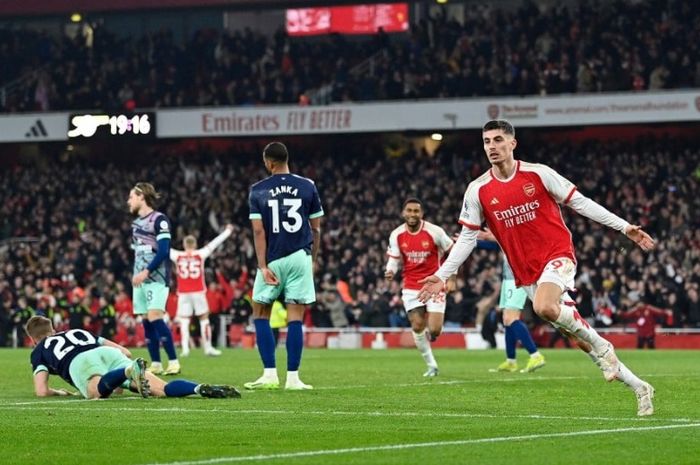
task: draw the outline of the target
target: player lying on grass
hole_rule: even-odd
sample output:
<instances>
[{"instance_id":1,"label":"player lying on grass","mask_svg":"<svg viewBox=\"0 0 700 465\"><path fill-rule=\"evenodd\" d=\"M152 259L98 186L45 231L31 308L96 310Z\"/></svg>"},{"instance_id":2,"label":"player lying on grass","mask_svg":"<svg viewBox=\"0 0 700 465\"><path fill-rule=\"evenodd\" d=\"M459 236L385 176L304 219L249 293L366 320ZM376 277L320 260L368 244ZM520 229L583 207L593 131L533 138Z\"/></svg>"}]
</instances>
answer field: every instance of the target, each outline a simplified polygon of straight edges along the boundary
<instances>
[{"instance_id":1,"label":"player lying on grass","mask_svg":"<svg viewBox=\"0 0 700 465\"><path fill-rule=\"evenodd\" d=\"M74 394L68 390L50 388L48 382L50 373L57 375L76 388L87 399L107 398L116 390L124 386L146 398L150 396L163 397L182 397L196 394L207 398L241 397L238 391L234 386L201 384L183 380L175 380L167 383L153 374L146 371L146 364L143 358L132 360L129 350L114 342L94 335L82 329L75 329L56 333L50 319L40 316L34 316L27 322L26 331L35 345L30 358L34 376L35 394L40 397L57 395L64 396Z\"/></svg>"}]
</instances>

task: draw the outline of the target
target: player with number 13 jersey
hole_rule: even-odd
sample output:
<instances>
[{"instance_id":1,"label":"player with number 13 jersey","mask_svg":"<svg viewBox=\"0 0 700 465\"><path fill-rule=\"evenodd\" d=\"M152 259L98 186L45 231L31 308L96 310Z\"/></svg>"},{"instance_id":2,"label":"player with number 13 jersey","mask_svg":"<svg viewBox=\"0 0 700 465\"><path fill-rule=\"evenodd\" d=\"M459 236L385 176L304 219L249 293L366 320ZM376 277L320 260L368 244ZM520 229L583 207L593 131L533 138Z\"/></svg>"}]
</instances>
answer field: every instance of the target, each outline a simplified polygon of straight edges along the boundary
<instances>
[{"instance_id":1,"label":"player with number 13 jersey","mask_svg":"<svg viewBox=\"0 0 700 465\"><path fill-rule=\"evenodd\" d=\"M274 174L252 186L249 197L250 219L261 219L264 227L267 240L267 263L293 254L298 251L303 250L310 254L313 239L309 219L324 216L319 195L313 180L293 174Z\"/></svg>"},{"instance_id":2,"label":"player with number 13 jersey","mask_svg":"<svg viewBox=\"0 0 700 465\"><path fill-rule=\"evenodd\" d=\"M312 389L311 385L301 382L298 373L303 346L302 321L306 305L313 303L316 298L313 275L313 265L320 246L321 218L324 214L317 188L312 180L291 173L288 164L289 156L286 146L280 142L272 142L263 149L263 161L270 176L252 185L249 194L250 219L253 230L255 248L258 265L253 291L253 317L256 330L256 338L264 369L263 376L256 381L244 384L245 389L275 389L279 387L275 358L275 343L269 320L273 303L282 293L287 306L287 378L286 389Z\"/></svg>"}]
</instances>

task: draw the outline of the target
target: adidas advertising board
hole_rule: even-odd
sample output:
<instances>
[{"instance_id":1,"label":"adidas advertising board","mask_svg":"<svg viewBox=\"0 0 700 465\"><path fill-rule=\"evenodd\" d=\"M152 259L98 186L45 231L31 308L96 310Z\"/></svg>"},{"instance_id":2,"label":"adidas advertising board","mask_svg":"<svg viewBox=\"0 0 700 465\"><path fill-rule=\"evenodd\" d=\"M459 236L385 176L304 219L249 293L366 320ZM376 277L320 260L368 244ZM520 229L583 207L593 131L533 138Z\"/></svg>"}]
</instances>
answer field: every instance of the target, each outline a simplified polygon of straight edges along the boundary
<instances>
[{"instance_id":1,"label":"adidas advertising board","mask_svg":"<svg viewBox=\"0 0 700 465\"><path fill-rule=\"evenodd\" d=\"M0 116L0 143L58 141L67 140L68 122L66 113L33 113L29 114L13 114Z\"/></svg>"}]
</instances>

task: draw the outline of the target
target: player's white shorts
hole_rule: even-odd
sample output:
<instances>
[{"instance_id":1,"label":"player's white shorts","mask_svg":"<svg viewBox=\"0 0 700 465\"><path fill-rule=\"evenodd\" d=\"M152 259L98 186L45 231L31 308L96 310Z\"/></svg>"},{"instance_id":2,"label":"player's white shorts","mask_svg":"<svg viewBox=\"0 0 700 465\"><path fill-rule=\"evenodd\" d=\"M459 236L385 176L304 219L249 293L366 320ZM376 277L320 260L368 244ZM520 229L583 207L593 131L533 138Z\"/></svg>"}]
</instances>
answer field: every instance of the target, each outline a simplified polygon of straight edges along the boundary
<instances>
[{"instance_id":1,"label":"player's white shorts","mask_svg":"<svg viewBox=\"0 0 700 465\"><path fill-rule=\"evenodd\" d=\"M178 294L178 299L177 316L186 317L190 317L194 315L199 316L206 314L209 312L208 304L205 292L190 292Z\"/></svg>"},{"instance_id":2,"label":"player's white shorts","mask_svg":"<svg viewBox=\"0 0 700 465\"><path fill-rule=\"evenodd\" d=\"M576 265L570 258L558 258L548 262L543 271L536 284L523 287L530 299L534 302L534 296L538 285L542 283L552 283L558 285L562 290L562 299L566 294L568 290L573 290L575 285Z\"/></svg>"},{"instance_id":3,"label":"player's white shorts","mask_svg":"<svg viewBox=\"0 0 700 465\"><path fill-rule=\"evenodd\" d=\"M407 312L419 307L426 307L427 312L436 313L445 313L446 301L446 294L444 291L439 293L438 295L432 298L425 304L418 299L419 290L403 289L402 292L402 299L405 309Z\"/></svg>"}]
</instances>

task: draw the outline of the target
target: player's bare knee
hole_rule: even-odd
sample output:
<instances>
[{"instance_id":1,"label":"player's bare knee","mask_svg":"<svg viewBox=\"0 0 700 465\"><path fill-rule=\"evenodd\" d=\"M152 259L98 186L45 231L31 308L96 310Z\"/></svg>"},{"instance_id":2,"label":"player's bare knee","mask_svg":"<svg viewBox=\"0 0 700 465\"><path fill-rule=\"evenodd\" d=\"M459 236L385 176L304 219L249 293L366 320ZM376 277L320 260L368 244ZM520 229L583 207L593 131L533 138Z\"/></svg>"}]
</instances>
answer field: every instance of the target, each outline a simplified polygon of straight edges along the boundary
<instances>
[{"instance_id":1,"label":"player's bare knee","mask_svg":"<svg viewBox=\"0 0 700 465\"><path fill-rule=\"evenodd\" d=\"M411 326L412 330L417 333L420 333L424 331L426 327L426 320L419 315L413 315L409 314L409 319Z\"/></svg>"},{"instance_id":2,"label":"player's bare knee","mask_svg":"<svg viewBox=\"0 0 700 465\"><path fill-rule=\"evenodd\" d=\"M443 329L442 325L429 325L429 331L433 339L436 338L441 335Z\"/></svg>"},{"instance_id":3,"label":"player's bare knee","mask_svg":"<svg viewBox=\"0 0 700 465\"><path fill-rule=\"evenodd\" d=\"M271 305L259 303L254 301L252 307L253 312L252 313L254 319L264 318L265 319L269 319L271 314Z\"/></svg>"},{"instance_id":4,"label":"player's bare knee","mask_svg":"<svg viewBox=\"0 0 700 465\"><path fill-rule=\"evenodd\" d=\"M425 329L426 327L425 322L421 321L420 322L416 321L412 321L411 323L411 327L414 333L422 333Z\"/></svg>"},{"instance_id":5,"label":"player's bare knee","mask_svg":"<svg viewBox=\"0 0 700 465\"><path fill-rule=\"evenodd\" d=\"M536 314L542 318L546 320L551 322L556 321L560 313L559 302L533 302L533 308Z\"/></svg>"},{"instance_id":6,"label":"player's bare knee","mask_svg":"<svg viewBox=\"0 0 700 465\"><path fill-rule=\"evenodd\" d=\"M411 325L412 330L417 333L421 333L425 330L426 326L425 312L419 308L408 311L408 318Z\"/></svg>"}]
</instances>

